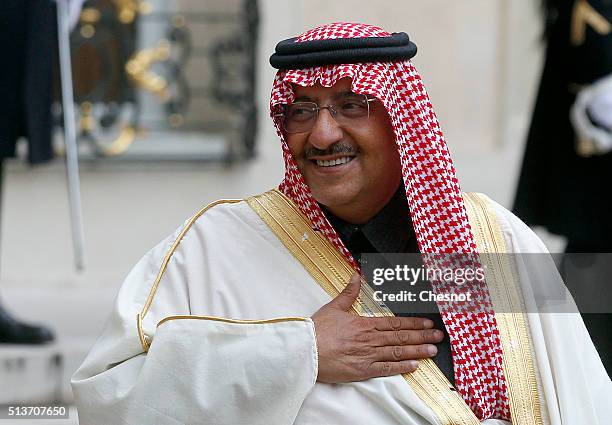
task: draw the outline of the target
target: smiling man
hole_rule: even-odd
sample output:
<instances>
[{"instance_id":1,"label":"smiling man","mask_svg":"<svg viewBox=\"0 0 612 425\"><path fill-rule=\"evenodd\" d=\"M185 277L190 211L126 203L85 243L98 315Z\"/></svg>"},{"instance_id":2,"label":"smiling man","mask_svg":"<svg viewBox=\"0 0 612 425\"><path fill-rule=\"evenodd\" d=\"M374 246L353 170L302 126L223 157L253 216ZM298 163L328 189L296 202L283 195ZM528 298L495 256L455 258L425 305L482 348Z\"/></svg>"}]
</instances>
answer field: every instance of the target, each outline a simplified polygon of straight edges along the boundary
<instances>
[{"instance_id":1,"label":"smiling man","mask_svg":"<svg viewBox=\"0 0 612 425\"><path fill-rule=\"evenodd\" d=\"M401 166L392 126L383 104L375 98L357 94L351 91L351 78L342 78L331 89L317 84L311 87L294 86L295 99L279 116L283 118L283 128L287 134L287 142L300 171L317 201L335 215L351 223L362 224L374 217L389 201L401 182Z\"/></svg>"},{"instance_id":2,"label":"smiling man","mask_svg":"<svg viewBox=\"0 0 612 425\"><path fill-rule=\"evenodd\" d=\"M476 284L476 300L458 308L441 301L431 315L395 314L385 304L375 301L372 288L359 277L364 253L421 253L426 264L435 265L439 254L460 254L476 265L476 252L547 252L535 235L509 212L482 195L461 194L445 141L418 74L410 61L417 49L407 35L362 24L336 23L319 27L278 44L270 63L278 69L269 106L284 151L285 177L279 188L241 201L218 201L204 208L143 258L125 280L106 329L72 381L81 421L87 424L388 424L603 424L609 422L612 387L570 297L563 301L573 313L526 314L519 306L533 304L532 289L562 288L553 263L532 271L519 262L499 275L487 268L486 280ZM432 295L443 295L444 283L434 278L429 282Z\"/></svg>"}]
</instances>

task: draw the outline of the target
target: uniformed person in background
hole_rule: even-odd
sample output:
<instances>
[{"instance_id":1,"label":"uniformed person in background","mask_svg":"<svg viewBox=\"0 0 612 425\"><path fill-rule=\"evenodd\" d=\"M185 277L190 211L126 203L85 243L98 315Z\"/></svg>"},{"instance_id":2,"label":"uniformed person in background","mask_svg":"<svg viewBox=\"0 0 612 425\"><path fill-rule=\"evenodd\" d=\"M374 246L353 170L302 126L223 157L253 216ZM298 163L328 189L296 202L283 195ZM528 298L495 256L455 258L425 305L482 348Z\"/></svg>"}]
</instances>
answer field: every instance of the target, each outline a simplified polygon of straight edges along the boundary
<instances>
[{"instance_id":1,"label":"uniformed person in background","mask_svg":"<svg viewBox=\"0 0 612 425\"><path fill-rule=\"evenodd\" d=\"M0 219L2 215L3 159L15 156L16 143L19 138L24 137L28 140L28 162L33 165L50 161L53 156L51 142L52 116L51 112L53 64L56 40L56 22L54 1L49 0L1 0L0 5L0 44L2 48L0 75ZM0 344L41 344L53 340L53 333L47 328L23 323L6 310L0 301Z\"/></svg>"},{"instance_id":2,"label":"uniformed person in background","mask_svg":"<svg viewBox=\"0 0 612 425\"><path fill-rule=\"evenodd\" d=\"M612 253L612 198L609 193L612 174L612 0L545 0L545 36L547 43L545 63L529 134L513 212L529 225L542 225L550 232L567 237L566 253ZM601 310L582 315L609 374L612 372L612 339L609 333L612 328L612 315Z\"/></svg>"}]
</instances>

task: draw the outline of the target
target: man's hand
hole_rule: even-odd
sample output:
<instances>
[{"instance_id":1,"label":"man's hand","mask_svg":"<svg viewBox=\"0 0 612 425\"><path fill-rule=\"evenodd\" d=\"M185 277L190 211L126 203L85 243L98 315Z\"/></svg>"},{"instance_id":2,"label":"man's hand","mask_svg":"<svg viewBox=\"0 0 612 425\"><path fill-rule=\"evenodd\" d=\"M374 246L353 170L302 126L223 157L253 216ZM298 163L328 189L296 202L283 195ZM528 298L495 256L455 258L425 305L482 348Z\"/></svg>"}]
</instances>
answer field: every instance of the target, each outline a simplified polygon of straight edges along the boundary
<instances>
[{"instance_id":1,"label":"man's hand","mask_svg":"<svg viewBox=\"0 0 612 425\"><path fill-rule=\"evenodd\" d=\"M361 284L359 275L355 273L345 289L335 298L316 312L312 317L315 326L318 352L318 382L339 383L359 381L371 378L413 372L417 367L417 359L432 357L437 353L437 348L430 343L440 342L444 337L441 331L432 329L433 322L427 319L411 317L381 317L371 318L355 316L347 312L359 294Z\"/></svg>"}]
</instances>

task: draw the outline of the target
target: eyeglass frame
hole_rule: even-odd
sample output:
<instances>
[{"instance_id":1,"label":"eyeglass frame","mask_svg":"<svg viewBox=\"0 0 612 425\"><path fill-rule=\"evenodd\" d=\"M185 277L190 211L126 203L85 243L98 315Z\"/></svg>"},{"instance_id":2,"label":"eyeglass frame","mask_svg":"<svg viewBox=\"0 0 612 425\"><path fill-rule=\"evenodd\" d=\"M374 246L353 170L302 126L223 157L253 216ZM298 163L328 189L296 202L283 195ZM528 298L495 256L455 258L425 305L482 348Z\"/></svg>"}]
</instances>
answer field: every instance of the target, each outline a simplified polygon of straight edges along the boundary
<instances>
[{"instance_id":1,"label":"eyeglass frame","mask_svg":"<svg viewBox=\"0 0 612 425\"><path fill-rule=\"evenodd\" d=\"M286 119L282 119L282 125L284 130L289 134L309 133L314 126L319 116L320 111L323 109L327 109L332 117L337 123L336 117L338 114L338 112L332 103L324 106L319 106L316 102L310 101L301 101L282 105L282 107L286 108L289 106L299 104L308 104L315 105L314 109L316 112L316 116L313 122L313 126L309 130L289 132L287 129ZM370 103L379 100L375 97L370 97L369 98L367 94L359 95L364 97L363 101L364 101L367 107L367 114L366 118L369 119L371 110ZM281 118L286 118L286 112L284 111L273 115L274 117Z\"/></svg>"}]
</instances>

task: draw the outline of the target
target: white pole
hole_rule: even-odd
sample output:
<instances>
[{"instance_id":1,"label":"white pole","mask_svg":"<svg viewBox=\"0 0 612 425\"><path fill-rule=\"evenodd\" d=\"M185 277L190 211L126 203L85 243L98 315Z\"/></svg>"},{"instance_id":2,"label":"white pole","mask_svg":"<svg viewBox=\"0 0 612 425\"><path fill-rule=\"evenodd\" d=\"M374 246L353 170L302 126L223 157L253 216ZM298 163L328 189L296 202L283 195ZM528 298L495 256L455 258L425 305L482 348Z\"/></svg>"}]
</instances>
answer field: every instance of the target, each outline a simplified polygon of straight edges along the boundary
<instances>
[{"instance_id":1,"label":"white pole","mask_svg":"<svg viewBox=\"0 0 612 425\"><path fill-rule=\"evenodd\" d=\"M74 110L72 76L69 37L70 29L68 5L67 0L57 0L58 41L59 51L63 116L64 124L64 136L66 151L67 179L68 190L75 266L78 271L82 271L84 267L85 250L83 221L81 203L78 158L75 122L76 118Z\"/></svg>"}]
</instances>

